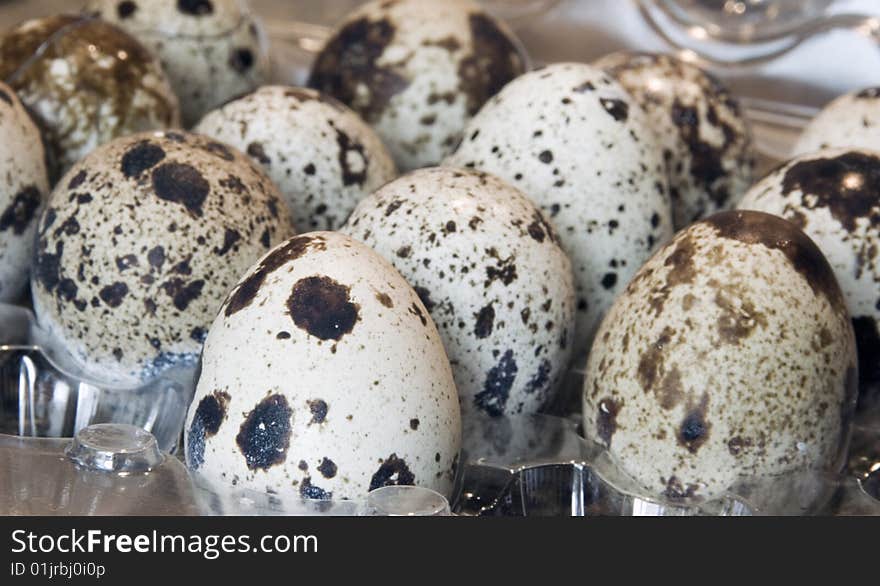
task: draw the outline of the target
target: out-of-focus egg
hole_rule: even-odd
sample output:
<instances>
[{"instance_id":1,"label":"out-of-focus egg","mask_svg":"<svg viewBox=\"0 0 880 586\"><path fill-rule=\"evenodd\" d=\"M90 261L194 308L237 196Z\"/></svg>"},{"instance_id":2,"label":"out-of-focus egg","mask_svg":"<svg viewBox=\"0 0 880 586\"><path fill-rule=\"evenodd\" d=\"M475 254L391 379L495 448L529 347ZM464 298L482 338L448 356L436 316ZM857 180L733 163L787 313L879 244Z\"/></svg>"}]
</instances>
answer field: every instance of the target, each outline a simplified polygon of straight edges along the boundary
<instances>
[{"instance_id":1,"label":"out-of-focus egg","mask_svg":"<svg viewBox=\"0 0 880 586\"><path fill-rule=\"evenodd\" d=\"M444 167L414 171L379 189L357 207L343 231L366 243L390 260L416 290L437 325L452 364L463 411L480 410L492 415L536 412L551 399L568 364L574 323L574 284L569 260L561 248L555 231L531 201L514 188L486 173Z\"/></svg>"},{"instance_id":2,"label":"out-of-focus egg","mask_svg":"<svg viewBox=\"0 0 880 586\"><path fill-rule=\"evenodd\" d=\"M859 356L860 404L866 406L877 401L880 388L880 250L880 153L864 150L830 149L798 157L779 167L752 187L739 204L739 209L753 209L781 216L795 224L817 243L830 263L846 299L855 332Z\"/></svg>"},{"instance_id":3,"label":"out-of-focus egg","mask_svg":"<svg viewBox=\"0 0 880 586\"><path fill-rule=\"evenodd\" d=\"M868 88L842 95L828 103L805 127L792 150L793 157L828 148L846 148L880 150L880 87Z\"/></svg>"},{"instance_id":4,"label":"out-of-focus egg","mask_svg":"<svg viewBox=\"0 0 880 586\"><path fill-rule=\"evenodd\" d=\"M707 215L734 204L751 184L754 166L749 128L737 101L719 80L696 66L668 55L620 52L603 57L594 64L605 69L629 92L645 111L662 147L667 169L675 226L680 229Z\"/></svg>"},{"instance_id":5,"label":"out-of-focus egg","mask_svg":"<svg viewBox=\"0 0 880 586\"><path fill-rule=\"evenodd\" d=\"M291 209L296 210L296 229L302 233L319 229L333 230L341 225L361 199L396 176L395 165L380 139L356 114L340 103L313 90L278 86L267 86L209 113L193 130L237 147L259 163L284 194Z\"/></svg>"},{"instance_id":6,"label":"out-of-focus egg","mask_svg":"<svg viewBox=\"0 0 880 586\"><path fill-rule=\"evenodd\" d=\"M351 499L364 497L369 490L388 485L419 485L450 495L460 445L461 427L458 399L449 363L436 327L415 292L390 263L363 244L336 232L316 232L294 237L271 251L249 270L228 297L207 336L195 398L188 413L185 440L187 465L216 486L233 486L316 499Z\"/></svg>"},{"instance_id":7,"label":"out-of-focus egg","mask_svg":"<svg viewBox=\"0 0 880 586\"><path fill-rule=\"evenodd\" d=\"M49 170L56 177L98 146L120 136L142 131L172 127L179 125L178 102L158 62L141 44L122 30L97 19L70 15L62 15L26 21L8 32L0 41L0 76L13 87L41 124L54 162L58 168Z\"/></svg>"},{"instance_id":8,"label":"out-of-focus egg","mask_svg":"<svg viewBox=\"0 0 880 586\"><path fill-rule=\"evenodd\" d=\"M577 297L577 321L574 356L577 361L585 355L601 317L641 264L672 235L671 211L662 156L646 115L621 86L601 70L584 64L556 64L521 76L485 105L467 127L463 142L445 164L478 169L497 175L529 196L553 223L573 265Z\"/></svg>"},{"instance_id":9,"label":"out-of-focus egg","mask_svg":"<svg viewBox=\"0 0 880 586\"><path fill-rule=\"evenodd\" d=\"M240 0L89 0L86 9L123 28L150 49L160 60L180 101L183 123L188 127L196 123L204 114L231 99L251 91L266 81L269 75L268 45L260 20L250 12L247 2Z\"/></svg>"},{"instance_id":10,"label":"out-of-focus egg","mask_svg":"<svg viewBox=\"0 0 880 586\"><path fill-rule=\"evenodd\" d=\"M39 130L11 88L0 82L0 174L3 178L3 184L0 190L0 301L14 301L21 295L27 282L38 213L49 191L44 147Z\"/></svg>"},{"instance_id":11,"label":"out-of-focus egg","mask_svg":"<svg viewBox=\"0 0 880 586\"><path fill-rule=\"evenodd\" d=\"M511 80L525 71L526 58L513 34L471 0L402 0L396 1L376 0L360 7L343 21L314 62L309 84L349 105L374 127L388 146L400 169L407 170L439 163L459 142L464 126L486 101Z\"/></svg>"},{"instance_id":12,"label":"out-of-focus egg","mask_svg":"<svg viewBox=\"0 0 880 586\"><path fill-rule=\"evenodd\" d=\"M227 292L250 265L277 242L293 233L288 211L276 188L247 157L230 147L198 135L171 131L146 133L118 139L94 151L70 170L57 185L40 220L32 277L34 305L39 323L57 337L89 375L105 380L133 383L142 381L171 364L195 360L208 328Z\"/></svg>"},{"instance_id":13,"label":"out-of-focus egg","mask_svg":"<svg viewBox=\"0 0 880 586\"><path fill-rule=\"evenodd\" d=\"M741 479L780 479L806 471L829 475L841 470L855 399L857 376L855 342L845 302L831 268L818 248L798 227L773 215L751 211L722 211L683 230L641 268L604 319L590 354L583 391L584 430L588 438L605 445L622 468L649 492L672 500L717 498ZM788 498L763 494L760 499Z\"/></svg>"}]
</instances>

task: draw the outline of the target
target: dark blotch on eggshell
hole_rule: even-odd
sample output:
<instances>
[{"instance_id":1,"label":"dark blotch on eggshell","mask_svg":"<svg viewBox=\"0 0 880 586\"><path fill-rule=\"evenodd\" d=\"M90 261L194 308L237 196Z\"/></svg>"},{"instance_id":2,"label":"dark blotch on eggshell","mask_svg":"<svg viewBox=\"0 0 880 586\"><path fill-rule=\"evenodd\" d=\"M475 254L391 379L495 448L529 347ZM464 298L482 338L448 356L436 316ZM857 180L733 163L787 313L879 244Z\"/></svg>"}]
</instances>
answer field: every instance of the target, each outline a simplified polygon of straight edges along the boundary
<instances>
[{"instance_id":1,"label":"dark blotch on eggshell","mask_svg":"<svg viewBox=\"0 0 880 586\"><path fill-rule=\"evenodd\" d=\"M487 375L481 392L476 394L474 398L475 405L493 417L502 415L508 400L510 391L517 375L518 369L512 350L507 350L496 365L490 369Z\"/></svg>"},{"instance_id":2,"label":"dark blotch on eggshell","mask_svg":"<svg viewBox=\"0 0 880 586\"><path fill-rule=\"evenodd\" d=\"M302 498L317 500L330 500L332 497L332 493L312 484L310 477L305 477L300 484L300 494Z\"/></svg>"},{"instance_id":3,"label":"dark blotch on eggshell","mask_svg":"<svg viewBox=\"0 0 880 586\"><path fill-rule=\"evenodd\" d=\"M418 286L412 287L423 304L429 312L433 311L436 304L432 299L429 292L426 288Z\"/></svg>"},{"instance_id":4,"label":"dark blotch on eggshell","mask_svg":"<svg viewBox=\"0 0 880 586\"><path fill-rule=\"evenodd\" d=\"M214 11L213 3L209 0L177 0L177 8L181 13L192 16L203 16L212 14Z\"/></svg>"},{"instance_id":5,"label":"dark blotch on eggshell","mask_svg":"<svg viewBox=\"0 0 880 586\"><path fill-rule=\"evenodd\" d=\"M597 435L602 441L606 447L610 448L613 436L617 429L617 424L616 419L622 406L622 402L618 402L610 398L606 397L599 401L596 417L596 425Z\"/></svg>"},{"instance_id":6,"label":"dark blotch on eggshell","mask_svg":"<svg viewBox=\"0 0 880 586\"><path fill-rule=\"evenodd\" d=\"M292 238L274 250L262 260L256 270L239 284L230 296L225 309L225 316L228 317L250 305L268 276L273 272L288 262L300 257L309 250L324 250L325 245L322 237L298 236Z\"/></svg>"},{"instance_id":7,"label":"dark blotch on eggshell","mask_svg":"<svg viewBox=\"0 0 880 586\"><path fill-rule=\"evenodd\" d=\"M859 409L866 409L880 402L880 339L876 321L873 317L861 316L852 319L858 354L859 388Z\"/></svg>"},{"instance_id":8,"label":"dark blotch on eggshell","mask_svg":"<svg viewBox=\"0 0 880 586\"><path fill-rule=\"evenodd\" d=\"M458 70L459 88L466 97L467 112L471 116L475 115L488 99L495 95L510 81L524 72L525 60L509 37L503 33L496 22L488 15L477 13L469 15L469 25L473 50L471 54L461 60Z\"/></svg>"},{"instance_id":9,"label":"dark blotch on eggshell","mask_svg":"<svg viewBox=\"0 0 880 586\"><path fill-rule=\"evenodd\" d=\"M827 208L830 213L847 231L852 232L856 229L856 220L861 219L869 220L872 226L880 223L880 158L866 153L852 151L833 157L823 157L796 162L786 170L782 180L782 192L787 195L796 190L802 191L801 203L806 209Z\"/></svg>"},{"instance_id":10,"label":"dark blotch on eggshell","mask_svg":"<svg viewBox=\"0 0 880 586\"><path fill-rule=\"evenodd\" d=\"M374 21L364 17L350 22L340 29L327 43L315 60L308 85L321 91L356 109L367 122L374 123L382 116L392 97L408 87L409 81L390 67L379 66L378 62L385 50L393 41L396 28L386 19ZM364 86L369 87L369 100L359 100L358 88Z\"/></svg>"},{"instance_id":11,"label":"dark blotch on eggshell","mask_svg":"<svg viewBox=\"0 0 880 586\"><path fill-rule=\"evenodd\" d=\"M245 459L247 467L252 470L267 469L285 461L291 433L291 419L292 411L284 395L274 394L266 397L247 415L236 438L236 442Z\"/></svg>"},{"instance_id":12,"label":"dark blotch on eggshell","mask_svg":"<svg viewBox=\"0 0 880 586\"><path fill-rule=\"evenodd\" d=\"M227 392L214 391L213 393L202 398L198 405L189 429L187 441L188 449L188 459L190 467L194 470L198 469L204 461L205 440L215 435L226 418L228 405L230 398Z\"/></svg>"},{"instance_id":13,"label":"dark blotch on eggshell","mask_svg":"<svg viewBox=\"0 0 880 586\"><path fill-rule=\"evenodd\" d=\"M41 200L41 195L36 186L31 185L24 188L15 195L12 201L0 215L0 232L8 231L11 228L14 234L19 235L23 234L33 219L40 206Z\"/></svg>"},{"instance_id":14,"label":"dark blotch on eggshell","mask_svg":"<svg viewBox=\"0 0 880 586\"><path fill-rule=\"evenodd\" d=\"M368 168L368 161L364 146L360 143L351 139L348 134L335 128L338 147L338 159L340 166L343 185L348 186L356 184L362 186L366 180ZM350 163L349 158L353 154L360 159L363 163L360 170L355 170Z\"/></svg>"},{"instance_id":15,"label":"dark blotch on eggshell","mask_svg":"<svg viewBox=\"0 0 880 586\"><path fill-rule=\"evenodd\" d=\"M491 335L494 325L495 312L491 303L484 307L475 315L476 321L474 329L475 336L479 339L483 339Z\"/></svg>"},{"instance_id":16,"label":"dark blotch on eggshell","mask_svg":"<svg viewBox=\"0 0 880 586\"><path fill-rule=\"evenodd\" d=\"M87 173L85 170L81 170L73 177L72 177L68 183L68 189L73 190L79 187L84 182L87 177Z\"/></svg>"},{"instance_id":17,"label":"dark blotch on eggshell","mask_svg":"<svg viewBox=\"0 0 880 586\"><path fill-rule=\"evenodd\" d=\"M679 443L691 453L696 453L699 449L708 439L711 425L706 418L708 405L708 395L704 393L698 405L689 407L683 420L680 425L677 436Z\"/></svg>"},{"instance_id":18,"label":"dark blotch on eggshell","mask_svg":"<svg viewBox=\"0 0 880 586\"><path fill-rule=\"evenodd\" d=\"M804 277L811 288L818 294L824 295L834 309L841 312L847 312L842 294L833 271L824 256L814 242L793 224L776 216L761 212L744 210L720 212L702 221L716 229L720 237L741 241L748 244L760 244L768 248L781 251L790 261L794 269Z\"/></svg>"},{"instance_id":19,"label":"dark blotch on eggshell","mask_svg":"<svg viewBox=\"0 0 880 586\"><path fill-rule=\"evenodd\" d=\"M311 419L309 424L319 424L324 422L326 418L328 410L328 405L324 400L318 399L308 401L309 408L311 413Z\"/></svg>"},{"instance_id":20,"label":"dark blotch on eggshell","mask_svg":"<svg viewBox=\"0 0 880 586\"><path fill-rule=\"evenodd\" d=\"M262 143L254 141L248 145L246 150L247 154L263 165L271 165L271 160L265 152Z\"/></svg>"},{"instance_id":21,"label":"dark blotch on eggshell","mask_svg":"<svg viewBox=\"0 0 880 586\"><path fill-rule=\"evenodd\" d=\"M231 250L234 245L239 241L241 237L239 232L233 229L226 228L224 232L224 241L222 247L214 247L214 253L221 257Z\"/></svg>"},{"instance_id":22,"label":"dark blotch on eggshell","mask_svg":"<svg viewBox=\"0 0 880 586\"><path fill-rule=\"evenodd\" d=\"M126 19L132 16L136 12L138 7L135 2L128 0L124 0L117 5L117 14L120 19Z\"/></svg>"},{"instance_id":23,"label":"dark blotch on eggshell","mask_svg":"<svg viewBox=\"0 0 880 586\"><path fill-rule=\"evenodd\" d=\"M415 477L404 460L397 457L396 453L392 453L381 465L371 478L369 489L371 491L381 487L388 486L415 485Z\"/></svg>"},{"instance_id":24,"label":"dark blotch on eggshell","mask_svg":"<svg viewBox=\"0 0 880 586\"><path fill-rule=\"evenodd\" d=\"M249 48L241 47L233 50L230 55L228 63L233 70L240 74L244 75L253 67L255 60L254 54Z\"/></svg>"},{"instance_id":25,"label":"dark blotch on eggshell","mask_svg":"<svg viewBox=\"0 0 880 586\"><path fill-rule=\"evenodd\" d=\"M350 288L326 276L312 276L300 280L295 283L287 303L289 315L296 325L310 334L322 340L339 340L346 334L350 333L358 319L359 306L350 301Z\"/></svg>"},{"instance_id":26,"label":"dark blotch on eggshell","mask_svg":"<svg viewBox=\"0 0 880 586\"><path fill-rule=\"evenodd\" d=\"M139 142L132 146L126 151L121 160L121 170L124 176L128 178L137 177L143 172L153 167L165 158L166 154L164 150L158 145L146 140ZM79 172L84 175L85 171Z\"/></svg>"},{"instance_id":27,"label":"dark blotch on eggshell","mask_svg":"<svg viewBox=\"0 0 880 586\"><path fill-rule=\"evenodd\" d=\"M198 170L190 165L180 163L171 162L163 164L155 169L152 175L154 191L159 198L163 200L183 205L186 209L198 216L202 215L202 206L210 190L210 186Z\"/></svg>"},{"instance_id":28,"label":"dark blotch on eggshell","mask_svg":"<svg viewBox=\"0 0 880 586\"><path fill-rule=\"evenodd\" d=\"M116 282L102 288L99 292L100 299L107 305L112 308L119 307L122 303L129 290L128 286L123 282Z\"/></svg>"},{"instance_id":29,"label":"dark blotch on eggshell","mask_svg":"<svg viewBox=\"0 0 880 586\"><path fill-rule=\"evenodd\" d=\"M601 98L600 103L607 113L613 117L616 122L624 122L628 119L629 107L627 103L620 99L606 98Z\"/></svg>"},{"instance_id":30,"label":"dark blotch on eggshell","mask_svg":"<svg viewBox=\"0 0 880 586\"><path fill-rule=\"evenodd\" d=\"M337 465L333 461L328 458L324 457L321 463L317 468L320 473L326 478L332 478L336 476L337 472Z\"/></svg>"}]
</instances>

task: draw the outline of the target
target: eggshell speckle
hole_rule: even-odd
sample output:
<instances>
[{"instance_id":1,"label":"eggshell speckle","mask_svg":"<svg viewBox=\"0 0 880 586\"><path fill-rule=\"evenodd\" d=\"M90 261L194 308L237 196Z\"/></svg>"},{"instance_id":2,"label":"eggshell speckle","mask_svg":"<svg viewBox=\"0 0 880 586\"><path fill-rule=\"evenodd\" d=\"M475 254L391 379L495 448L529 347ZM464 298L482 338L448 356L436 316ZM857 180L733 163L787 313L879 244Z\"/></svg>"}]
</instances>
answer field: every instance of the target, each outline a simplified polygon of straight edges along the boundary
<instances>
[{"instance_id":1,"label":"eggshell speckle","mask_svg":"<svg viewBox=\"0 0 880 586\"><path fill-rule=\"evenodd\" d=\"M104 380L137 383L178 361L194 361L209 325L224 297L243 271L271 246L292 233L288 211L274 186L245 155L203 136L179 132L153 132L118 139L98 149L72 168L56 187L40 220L32 279L34 305L39 323L58 338L91 376Z\"/></svg>"},{"instance_id":2,"label":"eggshell speckle","mask_svg":"<svg viewBox=\"0 0 880 586\"><path fill-rule=\"evenodd\" d=\"M753 209L778 215L794 223L816 242L827 258L834 271L845 297L855 331L859 355L860 405L867 406L880 398L880 289L880 153L863 150L830 149L799 157L782 165L752 187L740 203L740 209Z\"/></svg>"},{"instance_id":3,"label":"eggshell speckle","mask_svg":"<svg viewBox=\"0 0 880 586\"><path fill-rule=\"evenodd\" d=\"M0 82L0 135L3 139L0 143L0 177L3 177L0 192L0 301L14 301L20 296L27 281L37 217L49 190L44 148L40 132L11 88Z\"/></svg>"},{"instance_id":4,"label":"eggshell speckle","mask_svg":"<svg viewBox=\"0 0 880 586\"><path fill-rule=\"evenodd\" d=\"M441 2L430 0L376 0L360 7L342 22L314 63L309 85L337 98L351 107L376 129L388 146L399 167L404 170L436 164L455 147L467 122L485 102L508 82L525 71L525 57L510 31L471 0L452 0Z\"/></svg>"},{"instance_id":5,"label":"eggshell speckle","mask_svg":"<svg viewBox=\"0 0 880 586\"><path fill-rule=\"evenodd\" d=\"M381 486L415 484L450 494L460 444L461 426L458 399L449 364L436 328L415 292L391 265L365 245L336 232L315 232L292 238L267 254L244 276L228 298L212 326L204 347L201 374L194 400L188 414L185 437L187 466L218 486L233 486L316 499L353 499Z\"/></svg>"},{"instance_id":6,"label":"eggshell speckle","mask_svg":"<svg viewBox=\"0 0 880 586\"><path fill-rule=\"evenodd\" d=\"M739 479L779 477L805 470L833 474L842 466L854 404L857 374L854 337L843 298L830 266L814 243L795 226L773 215L750 211L720 212L682 231L642 267L604 319L589 358L583 393L584 429L587 437L606 446L622 468L650 493L674 500L719 497Z\"/></svg>"},{"instance_id":7,"label":"eggshell speckle","mask_svg":"<svg viewBox=\"0 0 880 586\"><path fill-rule=\"evenodd\" d=\"M853 92L840 96L825 106L805 127L792 150L792 157L828 148L843 148L848 147L860 149L880 150L880 87L874 87Z\"/></svg>"},{"instance_id":8,"label":"eggshell speckle","mask_svg":"<svg viewBox=\"0 0 880 586\"><path fill-rule=\"evenodd\" d=\"M574 321L574 288L569 259L561 249L554 228L522 193L489 174L450 168L432 168L412 172L378 190L359 205L343 230L367 243L395 265L418 292L437 325L451 361L464 411L481 410L491 415L535 412L552 398L569 360Z\"/></svg>"},{"instance_id":9,"label":"eggshell speckle","mask_svg":"<svg viewBox=\"0 0 880 586\"><path fill-rule=\"evenodd\" d=\"M464 141L445 164L478 169L497 175L522 191L535 202L556 227L563 246L572 261L576 287L577 324L574 355L576 360L585 355L602 315L641 264L672 235L671 211L662 156L645 114L620 85L600 69L579 63L555 64L519 77L488 103L466 128Z\"/></svg>"},{"instance_id":10,"label":"eggshell speckle","mask_svg":"<svg viewBox=\"0 0 880 586\"><path fill-rule=\"evenodd\" d=\"M184 125L188 127L196 123L204 114L231 99L253 90L268 79L269 69L268 47L261 23L247 8L247 4L239 0L89 0L86 9L125 29L157 55L169 77L172 87L180 99Z\"/></svg>"},{"instance_id":11,"label":"eggshell speckle","mask_svg":"<svg viewBox=\"0 0 880 586\"><path fill-rule=\"evenodd\" d=\"M52 157L58 168L49 170L56 177L93 149L117 137L141 131L173 127L179 124L178 102L159 64L143 46L123 31L98 19L62 15L26 21L8 32L0 41L0 76L14 88L24 103L33 111L43 128Z\"/></svg>"},{"instance_id":12,"label":"eggshell speckle","mask_svg":"<svg viewBox=\"0 0 880 586\"><path fill-rule=\"evenodd\" d=\"M749 129L738 102L721 82L698 67L668 55L621 52L602 57L595 65L607 69L645 110L662 148L668 174L675 226L682 228L703 217L734 204L751 184L754 165Z\"/></svg>"},{"instance_id":13,"label":"eggshell speckle","mask_svg":"<svg viewBox=\"0 0 880 586\"><path fill-rule=\"evenodd\" d=\"M341 225L362 198L397 175L395 165L378 136L353 112L335 100L310 89L275 86L267 86L210 113L193 129L237 147L259 163L279 187L297 218L297 231L304 232L320 229L333 230Z\"/></svg>"}]
</instances>

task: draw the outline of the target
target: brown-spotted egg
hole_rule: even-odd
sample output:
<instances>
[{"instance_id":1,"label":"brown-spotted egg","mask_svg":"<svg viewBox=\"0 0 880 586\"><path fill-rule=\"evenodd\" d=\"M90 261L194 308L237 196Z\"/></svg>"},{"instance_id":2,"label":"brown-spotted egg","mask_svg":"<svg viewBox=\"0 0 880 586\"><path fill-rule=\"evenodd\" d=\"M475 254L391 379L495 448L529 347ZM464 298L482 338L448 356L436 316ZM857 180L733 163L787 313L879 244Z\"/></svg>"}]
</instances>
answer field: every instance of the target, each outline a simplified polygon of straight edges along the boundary
<instances>
[{"instance_id":1,"label":"brown-spotted egg","mask_svg":"<svg viewBox=\"0 0 880 586\"><path fill-rule=\"evenodd\" d=\"M386 260L362 243L336 232L317 232L296 236L275 248L248 271L231 292L210 329L203 352L201 374L186 424L185 450L188 467L216 486L237 486L276 494L317 499L355 499L378 487L390 485L420 485L450 495L460 445L461 427L458 399L449 363L435 325L414 290Z\"/></svg>"},{"instance_id":2,"label":"brown-spotted egg","mask_svg":"<svg viewBox=\"0 0 880 586\"><path fill-rule=\"evenodd\" d=\"M846 148L880 150L880 87L871 87L845 94L829 102L805 127L792 149L792 157L829 148Z\"/></svg>"},{"instance_id":3,"label":"brown-spotted egg","mask_svg":"<svg viewBox=\"0 0 880 586\"><path fill-rule=\"evenodd\" d=\"M39 323L59 339L90 376L103 380L133 383L141 381L180 361L192 361L198 354L207 329L223 299L240 275L274 244L293 233L289 213L276 188L248 158L232 148L199 135L168 131L136 134L107 143L76 164L58 183L40 220L32 274L34 306Z\"/></svg>"},{"instance_id":4,"label":"brown-spotted egg","mask_svg":"<svg viewBox=\"0 0 880 586\"><path fill-rule=\"evenodd\" d=\"M120 29L98 19L71 15L61 15L26 21L5 34L0 42L0 77L9 83L35 115L43 128L52 159L58 168L49 170L55 178L96 147L117 137L142 131L172 127L179 125L178 102L158 61L136 40Z\"/></svg>"},{"instance_id":5,"label":"brown-spotted egg","mask_svg":"<svg viewBox=\"0 0 880 586\"><path fill-rule=\"evenodd\" d=\"M470 0L375 0L360 7L343 21L316 59L312 69L309 85L337 98L351 107L373 126L388 146L400 169L407 170L439 163L459 142L464 126L486 101L511 80L525 71L526 59L517 41L508 28Z\"/></svg>"},{"instance_id":6,"label":"brown-spotted egg","mask_svg":"<svg viewBox=\"0 0 880 586\"><path fill-rule=\"evenodd\" d=\"M640 269L604 319L590 354L582 395L585 436L605 446L617 463L649 493L673 500L719 497L739 480L781 478L803 472L832 475L842 467L855 399L857 373L854 337L844 299L831 268L818 248L798 227L773 215L752 211L722 211L681 231ZM771 501L780 495L754 495Z\"/></svg>"},{"instance_id":7,"label":"brown-spotted egg","mask_svg":"<svg viewBox=\"0 0 880 586\"><path fill-rule=\"evenodd\" d=\"M474 168L497 175L530 197L555 226L562 244L572 262L575 279L577 318L574 357L579 361L585 355L601 317L641 264L672 235L671 211L662 156L647 116L618 83L602 70L585 64L561 63L525 74L506 86L499 95L489 101L467 127L463 142L445 162L451 166Z\"/></svg>"},{"instance_id":8,"label":"brown-spotted egg","mask_svg":"<svg viewBox=\"0 0 880 586\"><path fill-rule=\"evenodd\" d=\"M12 89L0 82L0 135L3 139L0 143L0 174L3 178L0 190L0 301L15 301L21 295L27 282L38 213L49 191L49 187L44 148L39 130Z\"/></svg>"},{"instance_id":9,"label":"brown-spotted egg","mask_svg":"<svg viewBox=\"0 0 880 586\"><path fill-rule=\"evenodd\" d=\"M341 226L358 202L375 189L396 177L395 165L380 139L354 112L335 100L310 89L276 86L265 86L206 115L194 130L237 147L259 163L285 196L290 207L296 211L296 229L302 233L318 229L333 230Z\"/></svg>"},{"instance_id":10,"label":"brown-spotted egg","mask_svg":"<svg viewBox=\"0 0 880 586\"><path fill-rule=\"evenodd\" d=\"M180 101L183 123L188 127L196 123L205 113L231 99L251 91L266 81L269 75L268 46L261 22L250 10L246 1L238 0L89 0L85 9L124 29L151 50L160 60Z\"/></svg>"},{"instance_id":11,"label":"brown-spotted egg","mask_svg":"<svg viewBox=\"0 0 880 586\"><path fill-rule=\"evenodd\" d=\"M880 397L880 265L880 153L867 150L829 149L798 157L777 168L751 188L739 204L739 209L753 209L778 215L795 224L816 242L827 258L834 271L845 297L855 331L859 357L860 405L868 406Z\"/></svg>"},{"instance_id":12,"label":"brown-spotted egg","mask_svg":"<svg viewBox=\"0 0 880 586\"><path fill-rule=\"evenodd\" d=\"M568 365L574 326L574 286L569 259L562 250L555 231L534 204L519 191L490 175L475 171L443 167L416 170L384 186L360 203L342 230L368 244L393 263L416 289L437 325L452 364L464 413L477 410L493 415L536 412L552 398Z\"/></svg>"},{"instance_id":13,"label":"brown-spotted egg","mask_svg":"<svg viewBox=\"0 0 880 586\"><path fill-rule=\"evenodd\" d=\"M621 52L607 55L594 64L605 69L628 91L647 113L651 124L657 134L666 164L675 226L681 229L697 219L734 204L751 184L754 165L749 128L737 100L718 79L696 66L669 55Z\"/></svg>"}]
</instances>

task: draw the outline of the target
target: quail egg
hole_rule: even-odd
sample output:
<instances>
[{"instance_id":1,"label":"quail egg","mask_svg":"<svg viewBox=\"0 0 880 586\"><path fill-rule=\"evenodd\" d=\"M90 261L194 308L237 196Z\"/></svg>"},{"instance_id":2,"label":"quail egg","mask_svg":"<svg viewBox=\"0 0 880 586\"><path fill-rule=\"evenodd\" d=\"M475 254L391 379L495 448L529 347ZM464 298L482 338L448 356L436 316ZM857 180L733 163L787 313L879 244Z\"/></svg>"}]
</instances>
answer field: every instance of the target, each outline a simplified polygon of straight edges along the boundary
<instances>
[{"instance_id":1,"label":"quail egg","mask_svg":"<svg viewBox=\"0 0 880 586\"><path fill-rule=\"evenodd\" d=\"M283 193L291 209L296 210L298 231L306 232L318 229L334 230L342 224L361 199L396 176L395 165L380 139L356 114L335 100L310 89L275 86L266 86L249 95L233 101L210 113L193 130L237 147L259 163Z\"/></svg>"},{"instance_id":2,"label":"quail egg","mask_svg":"<svg viewBox=\"0 0 880 586\"><path fill-rule=\"evenodd\" d=\"M183 122L187 127L192 126L207 112L233 98L252 91L268 79L269 69L268 44L260 21L250 11L246 2L239 0L89 0L86 9L123 28L156 54L169 77L173 88L180 99Z\"/></svg>"},{"instance_id":3,"label":"quail egg","mask_svg":"<svg viewBox=\"0 0 880 586\"><path fill-rule=\"evenodd\" d=\"M3 139L0 143L0 175L5 177L3 186L0 190L0 301L15 301L21 296L27 281L37 217L49 190L44 147L39 130L11 88L0 82L0 135Z\"/></svg>"},{"instance_id":4,"label":"quail egg","mask_svg":"<svg viewBox=\"0 0 880 586\"><path fill-rule=\"evenodd\" d=\"M829 149L798 157L777 168L749 190L739 205L739 209L753 209L778 215L795 224L814 240L826 256L834 271L845 297L855 331L859 357L860 405L867 406L880 399L880 336L877 331L880 320L880 206L880 153L866 150Z\"/></svg>"},{"instance_id":5,"label":"quail egg","mask_svg":"<svg viewBox=\"0 0 880 586\"><path fill-rule=\"evenodd\" d=\"M52 159L58 168L49 170L55 178L96 147L117 137L142 131L172 127L179 125L178 103L159 64L143 46L123 31L98 19L67 15L62 15L26 21L8 32L0 41L0 78L5 79L34 114L43 128Z\"/></svg>"},{"instance_id":6,"label":"quail egg","mask_svg":"<svg viewBox=\"0 0 880 586\"><path fill-rule=\"evenodd\" d=\"M595 65L606 69L633 97L647 113L650 123L657 134L666 164L675 226L681 229L697 219L734 204L751 184L754 166L749 128L738 102L720 81L698 67L669 55L621 52L609 55L597 61Z\"/></svg>"},{"instance_id":7,"label":"quail egg","mask_svg":"<svg viewBox=\"0 0 880 586\"><path fill-rule=\"evenodd\" d=\"M185 437L187 466L216 487L231 486L313 499L355 499L386 485L419 485L450 495L462 433L458 399L449 363L436 327L415 292L393 266L365 245L337 232L315 232L293 237L271 251L246 273L229 295L208 333L195 398L188 412Z\"/></svg>"},{"instance_id":8,"label":"quail egg","mask_svg":"<svg viewBox=\"0 0 880 586\"><path fill-rule=\"evenodd\" d=\"M806 471L832 475L842 467L854 406L857 376L855 342L844 299L830 266L816 245L794 225L775 216L755 211L726 211L711 216L682 231L642 267L605 317L590 353L583 390L583 418L586 437L605 446L619 465L648 492L674 501L708 499L720 496L742 479L780 479ZM757 506L794 495L754 493Z\"/></svg>"},{"instance_id":9,"label":"quail egg","mask_svg":"<svg viewBox=\"0 0 880 586\"><path fill-rule=\"evenodd\" d=\"M840 96L825 106L805 127L792 150L792 157L813 152L827 148L846 148L880 150L880 86L856 91Z\"/></svg>"},{"instance_id":10,"label":"quail egg","mask_svg":"<svg viewBox=\"0 0 880 586\"><path fill-rule=\"evenodd\" d=\"M372 247L395 265L416 290L435 321L449 355L464 412L479 410L492 415L536 412L553 397L569 359L574 323L574 288L570 262L560 245L554 229L531 201L514 188L486 173L444 167L418 170L389 183L361 202L342 230Z\"/></svg>"},{"instance_id":11,"label":"quail egg","mask_svg":"<svg viewBox=\"0 0 880 586\"><path fill-rule=\"evenodd\" d=\"M57 185L40 220L32 274L33 301L38 322L56 337L92 378L128 384L140 383L168 366L196 358L207 330L226 293L249 266L274 244L292 234L289 213L276 188L248 158L232 148L198 135L170 131L138 134L116 140L96 150L73 167Z\"/></svg>"},{"instance_id":12,"label":"quail egg","mask_svg":"<svg viewBox=\"0 0 880 586\"><path fill-rule=\"evenodd\" d=\"M507 28L470 0L451 0L440 3L432 0L375 0L360 7L343 21L316 59L311 72L310 85L346 103L374 127L388 146L400 169L405 170L438 164L460 140L464 126L486 101L511 80L525 71L526 58L518 42Z\"/></svg>"},{"instance_id":13,"label":"quail egg","mask_svg":"<svg viewBox=\"0 0 880 586\"><path fill-rule=\"evenodd\" d=\"M573 353L580 366L602 315L642 263L672 235L671 211L663 160L647 116L618 83L600 69L583 64L565 63L552 65L523 75L490 100L466 128L464 140L445 164L482 170L498 176L527 194L556 227L563 247L572 260L576 289L576 334Z\"/></svg>"}]
</instances>

